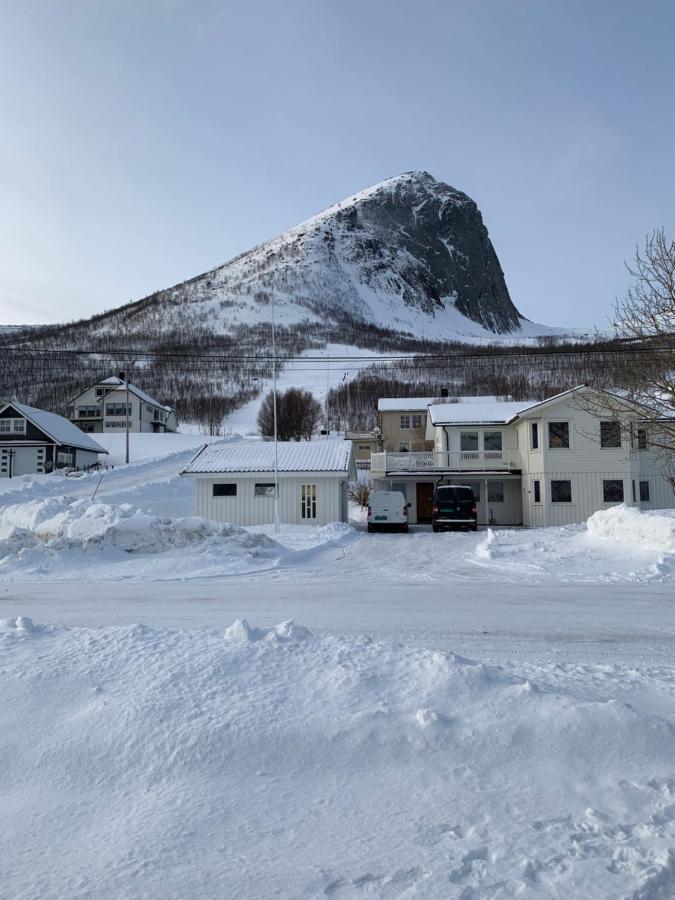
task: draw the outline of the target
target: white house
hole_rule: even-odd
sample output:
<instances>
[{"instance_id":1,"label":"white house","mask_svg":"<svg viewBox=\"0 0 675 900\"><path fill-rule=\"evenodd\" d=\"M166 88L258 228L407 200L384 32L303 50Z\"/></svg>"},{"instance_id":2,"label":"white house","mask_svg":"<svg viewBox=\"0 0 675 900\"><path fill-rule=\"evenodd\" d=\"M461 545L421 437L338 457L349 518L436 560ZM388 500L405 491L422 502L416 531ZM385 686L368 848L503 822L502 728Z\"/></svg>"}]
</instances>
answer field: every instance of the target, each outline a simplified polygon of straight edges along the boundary
<instances>
[{"instance_id":1,"label":"white house","mask_svg":"<svg viewBox=\"0 0 675 900\"><path fill-rule=\"evenodd\" d=\"M675 507L675 493L662 468L662 459L649 449L649 437L641 422L639 409L627 406L625 420L630 421L633 437L617 422L605 420L589 412L583 397L593 389L580 386L544 401L490 402L462 398L459 402L432 402L428 407L426 438L434 449L421 452L386 452L372 454L371 472L375 488L401 490L411 504L410 523L431 521L433 487L441 480L470 485L477 500L479 523L536 526L559 525L584 521L594 512L620 502L649 509Z\"/></svg>"},{"instance_id":2,"label":"white house","mask_svg":"<svg viewBox=\"0 0 675 900\"><path fill-rule=\"evenodd\" d=\"M240 525L256 525L274 522L274 442L241 441L233 443L218 443L205 446L180 473L196 480L197 510L199 515L212 520ZM327 440L306 442L278 442L279 517L281 522L295 524L326 524L332 521L348 521L348 484L357 478L351 442Z\"/></svg>"},{"instance_id":3,"label":"white house","mask_svg":"<svg viewBox=\"0 0 675 900\"><path fill-rule=\"evenodd\" d=\"M94 384L68 402L67 417L83 431L91 433L114 433L126 430L127 412L128 405L129 425L130 432L160 433L177 431L177 421L173 407L163 405L132 383L128 385L129 400L127 405L127 389L124 381L115 375Z\"/></svg>"},{"instance_id":4,"label":"white house","mask_svg":"<svg viewBox=\"0 0 675 900\"><path fill-rule=\"evenodd\" d=\"M10 477L28 474L40 474L67 467L86 469L97 463L100 454L108 454L105 449L65 418L59 415L13 401L0 407L0 477Z\"/></svg>"}]
</instances>

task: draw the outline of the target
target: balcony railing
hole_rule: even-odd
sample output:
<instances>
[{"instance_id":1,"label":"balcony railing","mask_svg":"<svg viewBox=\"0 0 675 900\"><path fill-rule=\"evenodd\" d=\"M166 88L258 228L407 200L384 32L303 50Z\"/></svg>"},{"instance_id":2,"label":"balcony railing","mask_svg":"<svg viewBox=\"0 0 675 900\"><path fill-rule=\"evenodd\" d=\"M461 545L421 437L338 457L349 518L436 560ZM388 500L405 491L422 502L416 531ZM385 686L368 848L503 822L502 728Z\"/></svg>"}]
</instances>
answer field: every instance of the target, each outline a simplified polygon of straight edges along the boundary
<instances>
[{"instance_id":1,"label":"balcony railing","mask_svg":"<svg viewBox=\"0 0 675 900\"><path fill-rule=\"evenodd\" d=\"M451 471L486 471L519 469L521 465L519 451L515 450L461 451L457 452L437 451L413 452L394 452L388 451L371 454L371 471L376 472L416 472L446 470Z\"/></svg>"}]
</instances>

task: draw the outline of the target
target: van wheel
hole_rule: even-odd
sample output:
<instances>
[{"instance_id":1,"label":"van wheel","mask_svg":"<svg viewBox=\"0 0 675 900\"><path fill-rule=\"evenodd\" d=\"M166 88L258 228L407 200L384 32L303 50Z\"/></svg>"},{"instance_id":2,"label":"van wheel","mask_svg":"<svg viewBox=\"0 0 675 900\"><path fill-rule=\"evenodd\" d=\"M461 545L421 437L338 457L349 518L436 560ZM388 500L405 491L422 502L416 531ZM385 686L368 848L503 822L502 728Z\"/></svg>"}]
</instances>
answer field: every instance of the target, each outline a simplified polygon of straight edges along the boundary
<instances>
[{"instance_id":1,"label":"van wheel","mask_svg":"<svg viewBox=\"0 0 675 900\"><path fill-rule=\"evenodd\" d=\"M401 532L404 533L408 533L409 529L408 525L406 524L401 527Z\"/></svg>"},{"instance_id":2,"label":"van wheel","mask_svg":"<svg viewBox=\"0 0 675 900\"><path fill-rule=\"evenodd\" d=\"M472 532L477 532L478 528L478 525L477 524L471 526L470 529Z\"/></svg>"},{"instance_id":3,"label":"van wheel","mask_svg":"<svg viewBox=\"0 0 675 900\"><path fill-rule=\"evenodd\" d=\"M434 533L438 533L440 530L439 526L438 526L434 524L432 525L432 529Z\"/></svg>"},{"instance_id":4,"label":"van wheel","mask_svg":"<svg viewBox=\"0 0 675 900\"><path fill-rule=\"evenodd\" d=\"M373 533L374 530L372 525L368 524L367 527L368 534L369 533Z\"/></svg>"}]
</instances>

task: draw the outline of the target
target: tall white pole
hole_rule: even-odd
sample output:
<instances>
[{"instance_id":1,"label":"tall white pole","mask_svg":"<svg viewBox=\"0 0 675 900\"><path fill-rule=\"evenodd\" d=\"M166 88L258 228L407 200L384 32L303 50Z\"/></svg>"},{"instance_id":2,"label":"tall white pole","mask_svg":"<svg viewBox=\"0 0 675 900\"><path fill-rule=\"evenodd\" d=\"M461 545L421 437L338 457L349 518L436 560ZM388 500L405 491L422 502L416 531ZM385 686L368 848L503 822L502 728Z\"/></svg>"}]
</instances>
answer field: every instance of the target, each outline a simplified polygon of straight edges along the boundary
<instances>
[{"instance_id":1,"label":"tall white pole","mask_svg":"<svg viewBox=\"0 0 675 900\"><path fill-rule=\"evenodd\" d=\"M273 408L274 430L274 528L275 534L280 534L279 511L278 501L279 497L278 470L278 452L277 429L277 402L276 353L275 312L275 298L274 291L272 291L272 345L273 379Z\"/></svg>"},{"instance_id":2,"label":"tall white pole","mask_svg":"<svg viewBox=\"0 0 675 900\"><path fill-rule=\"evenodd\" d=\"M130 441L129 434L130 430L129 407L129 385L128 372L125 377L126 393L126 421L125 425L126 439L126 451L125 456L126 464L129 464L130 458Z\"/></svg>"}]
</instances>

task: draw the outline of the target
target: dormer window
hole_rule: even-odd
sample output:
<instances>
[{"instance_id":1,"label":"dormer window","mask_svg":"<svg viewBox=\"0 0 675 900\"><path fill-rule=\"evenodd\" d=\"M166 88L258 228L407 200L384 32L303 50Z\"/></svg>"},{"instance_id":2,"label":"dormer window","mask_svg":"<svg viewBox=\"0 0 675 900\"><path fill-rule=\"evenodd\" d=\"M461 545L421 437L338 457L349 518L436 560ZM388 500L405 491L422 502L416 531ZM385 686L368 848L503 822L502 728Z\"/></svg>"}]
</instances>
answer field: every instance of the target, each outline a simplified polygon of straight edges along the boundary
<instances>
[{"instance_id":1,"label":"dormer window","mask_svg":"<svg viewBox=\"0 0 675 900\"><path fill-rule=\"evenodd\" d=\"M16 433L20 433L25 434L26 430L26 420L22 418L13 420L13 431Z\"/></svg>"}]
</instances>

